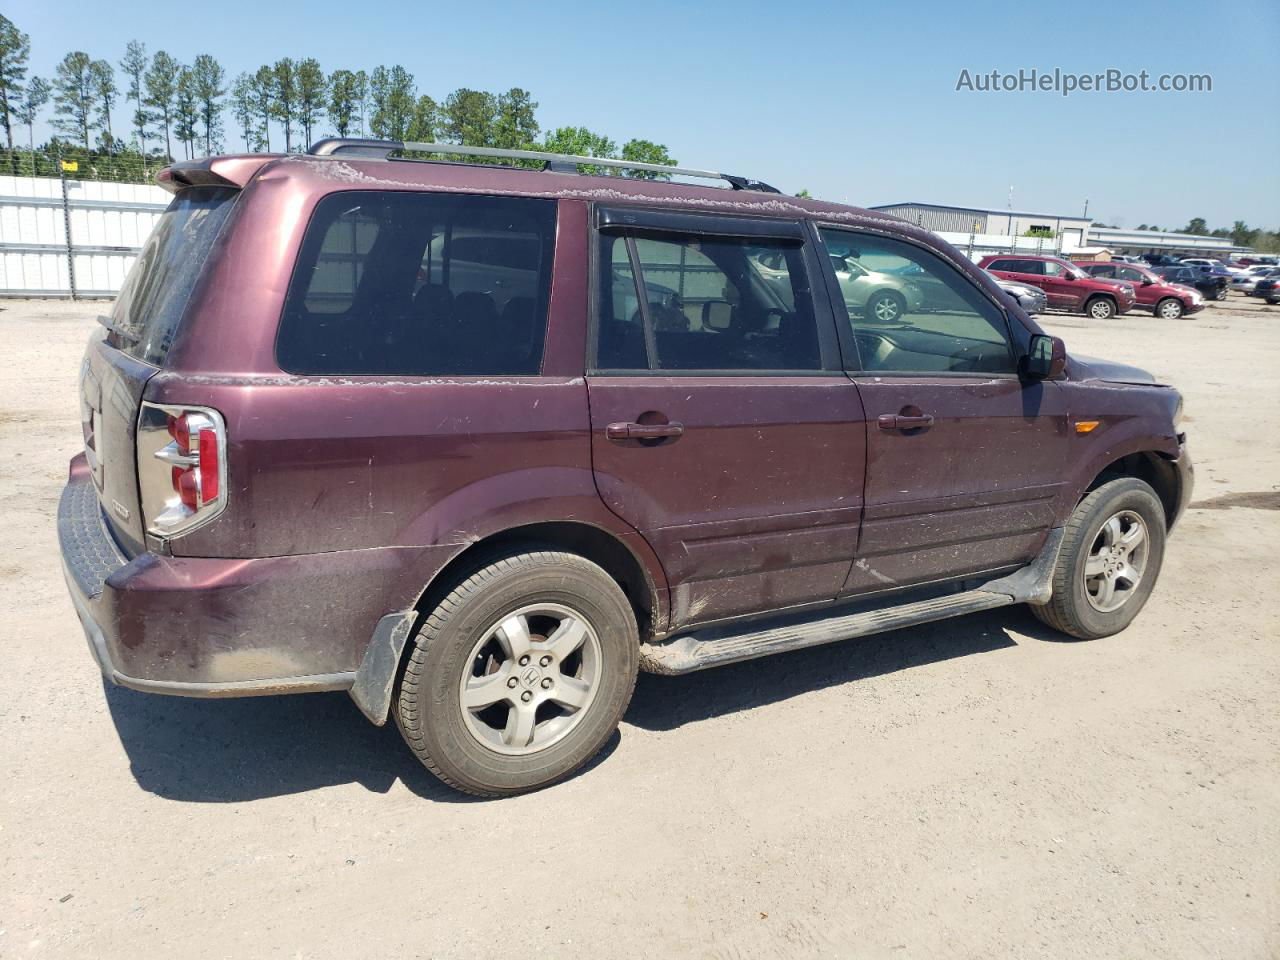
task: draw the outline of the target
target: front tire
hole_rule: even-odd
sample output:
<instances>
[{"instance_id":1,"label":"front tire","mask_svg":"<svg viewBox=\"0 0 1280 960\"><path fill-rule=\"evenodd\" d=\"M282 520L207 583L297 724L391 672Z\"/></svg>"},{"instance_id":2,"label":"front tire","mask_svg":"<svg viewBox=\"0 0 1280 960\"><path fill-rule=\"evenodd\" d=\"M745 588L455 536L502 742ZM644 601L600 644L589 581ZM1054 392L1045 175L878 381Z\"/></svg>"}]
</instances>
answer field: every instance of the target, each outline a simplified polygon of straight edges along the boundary
<instances>
[{"instance_id":1,"label":"front tire","mask_svg":"<svg viewBox=\"0 0 1280 960\"><path fill-rule=\"evenodd\" d=\"M1087 303L1085 311L1091 318L1099 320L1108 320L1116 316L1116 303L1107 296L1099 296L1094 298Z\"/></svg>"},{"instance_id":2,"label":"front tire","mask_svg":"<svg viewBox=\"0 0 1280 960\"><path fill-rule=\"evenodd\" d=\"M1141 480L1125 476L1100 485L1079 503L1067 524L1054 573L1052 598L1047 605L1032 605L1032 611L1043 623L1078 639L1096 639L1120 632L1139 614L1154 586L1162 566L1166 532L1164 507L1152 488Z\"/></svg>"},{"instance_id":3,"label":"front tire","mask_svg":"<svg viewBox=\"0 0 1280 960\"><path fill-rule=\"evenodd\" d=\"M502 796L541 788L567 777L593 757L615 731L630 701L638 670L639 639L634 614L621 588L602 568L575 554L542 551L519 554L484 566L457 585L424 621L401 678L395 714L405 742L432 773L454 788L478 796Z\"/></svg>"},{"instance_id":4,"label":"front tire","mask_svg":"<svg viewBox=\"0 0 1280 960\"><path fill-rule=\"evenodd\" d=\"M1176 320L1182 317L1184 311L1184 307L1181 301L1174 297L1170 297L1162 300L1158 303L1154 311L1155 315L1163 319L1170 320Z\"/></svg>"}]
</instances>

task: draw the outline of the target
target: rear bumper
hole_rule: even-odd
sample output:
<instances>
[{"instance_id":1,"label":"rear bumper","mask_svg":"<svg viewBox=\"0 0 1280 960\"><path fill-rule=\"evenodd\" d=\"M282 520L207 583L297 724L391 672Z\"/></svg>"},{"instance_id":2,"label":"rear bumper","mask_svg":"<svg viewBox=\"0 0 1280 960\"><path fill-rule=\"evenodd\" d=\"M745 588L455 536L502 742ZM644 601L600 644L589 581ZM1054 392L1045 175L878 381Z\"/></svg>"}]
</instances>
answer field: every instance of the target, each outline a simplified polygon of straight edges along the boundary
<instances>
[{"instance_id":1,"label":"rear bumper","mask_svg":"<svg viewBox=\"0 0 1280 960\"><path fill-rule=\"evenodd\" d=\"M63 492L58 511L58 532L66 582L90 649L104 676L114 683L146 692L197 697L226 697L351 689L380 618L396 610L393 585L403 579L406 550L395 548L251 559L169 557L146 551L129 559L119 548L104 525L96 493L88 474L73 462L72 475Z\"/></svg>"}]
</instances>

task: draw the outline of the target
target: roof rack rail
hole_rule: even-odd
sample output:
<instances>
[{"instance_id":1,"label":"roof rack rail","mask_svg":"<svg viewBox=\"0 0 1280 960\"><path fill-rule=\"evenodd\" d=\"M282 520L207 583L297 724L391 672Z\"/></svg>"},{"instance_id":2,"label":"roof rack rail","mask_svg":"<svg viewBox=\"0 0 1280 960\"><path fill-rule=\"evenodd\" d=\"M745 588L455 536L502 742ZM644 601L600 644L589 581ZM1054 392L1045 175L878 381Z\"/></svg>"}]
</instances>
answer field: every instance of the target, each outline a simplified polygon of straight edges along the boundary
<instances>
[{"instance_id":1,"label":"roof rack rail","mask_svg":"<svg viewBox=\"0 0 1280 960\"><path fill-rule=\"evenodd\" d=\"M308 154L315 156L345 155L387 159L392 153L400 151L510 159L543 161L545 170L556 172L576 172L582 165L649 172L696 178L728 181L733 189L780 193L776 188L757 180L713 171L633 161L560 154L540 151L496 148L450 144L351 138L327 138L316 142L308 149Z\"/></svg>"}]
</instances>

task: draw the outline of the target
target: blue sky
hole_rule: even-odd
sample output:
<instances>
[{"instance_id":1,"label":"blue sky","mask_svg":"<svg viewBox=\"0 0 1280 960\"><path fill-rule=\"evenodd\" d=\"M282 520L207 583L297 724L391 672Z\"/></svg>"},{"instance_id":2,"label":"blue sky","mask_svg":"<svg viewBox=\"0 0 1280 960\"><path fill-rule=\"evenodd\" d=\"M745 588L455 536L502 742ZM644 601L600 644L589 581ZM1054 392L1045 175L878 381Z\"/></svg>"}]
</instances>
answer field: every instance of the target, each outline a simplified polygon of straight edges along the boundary
<instances>
[{"instance_id":1,"label":"blue sky","mask_svg":"<svg viewBox=\"0 0 1280 960\"><path fill-rule=\"evenodd\" d=\"M165 15L153 4L61 1L0 6L32 39L32 69L47 77L62 54L76 48L117 63L133 37L188 62L201 51L216 55L232 75L284 56L316 56L326 70L401 63L415 75L420 90L438 98L460 86L499 90L521 85L534 93L543 127L583 124L621 141L634 136L665 142L680 162L758 177L791 192L803 187L822 198L866 206L904 200L1004 207L1012 184L1014 209L1064 214L1088 211L1102 222L1180 227L1196 215L1223 227L1240 218L1252 225L1280 229L1280 5L1273 0L1239 0L1228 5L1174 2L1109 5L956 3L758 2L538 3L361 3L314 0L303 7L222 0L208 10L180 5ZM954 90L962 68L973 73L1056 68L1081 74L1105 71L1211 74L1214 89L1207 93L967 93Z\"/></svg>"}]
</instances>

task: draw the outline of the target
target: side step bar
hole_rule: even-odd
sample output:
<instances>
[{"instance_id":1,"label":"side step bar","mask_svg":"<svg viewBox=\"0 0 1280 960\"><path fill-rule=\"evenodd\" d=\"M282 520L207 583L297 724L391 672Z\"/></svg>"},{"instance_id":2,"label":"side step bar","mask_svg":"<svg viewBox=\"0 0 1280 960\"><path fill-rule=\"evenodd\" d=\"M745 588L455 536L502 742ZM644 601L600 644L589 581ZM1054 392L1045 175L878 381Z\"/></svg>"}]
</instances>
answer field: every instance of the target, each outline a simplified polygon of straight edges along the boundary
<instances>
[{"instance_id":1,"label":"side step bar","mask_svg":"<svg viewBox=\"0 0 1280 960\"><path fill-rule=\"evenodd\" d=\"M1052 529L1037 559L1012 575L985 583L979 588L954 594L783 626L776 626L708 639L699 639L694 635L682 635L666 641L641 645L641 668L650 673L678 675L727 664L873 634L1024 602L1045 603L1051 598L1051 579L1063 535L1063 528Z\"/></svg>"}]
</instances>

